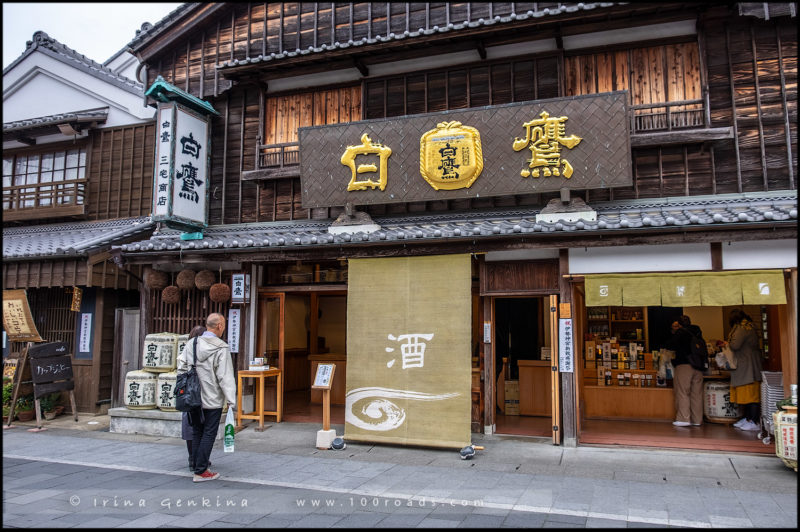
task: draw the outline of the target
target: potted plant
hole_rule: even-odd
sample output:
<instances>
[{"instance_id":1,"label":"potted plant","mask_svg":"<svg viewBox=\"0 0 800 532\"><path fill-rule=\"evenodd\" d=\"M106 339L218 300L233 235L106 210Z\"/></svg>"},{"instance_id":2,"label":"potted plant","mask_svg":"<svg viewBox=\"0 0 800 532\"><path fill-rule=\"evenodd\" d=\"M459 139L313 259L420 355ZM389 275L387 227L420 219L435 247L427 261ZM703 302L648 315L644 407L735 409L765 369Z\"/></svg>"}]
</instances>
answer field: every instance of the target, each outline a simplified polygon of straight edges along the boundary
<instances>
[{"instance_id":1,"label":"potted plant","mask_svg":"<svg viewBox=\"0 0 800 532\"><path fill-rule=\"evenodd\" d=\"M16 410L19 421L30 421L35 417L34 406L34 399L32 394L27 394L29 395L22 396L17 399Z\"/></svg>"},{"instance_id":2,"label":"potted plant","mask_svg":"<svg viewBox=\"0 0 800 532\"><path fill-rule=\"evenodd\" d=\"M9 415L12 400L13 392L13 383L12 379L6 376L3 376L3 417L5 418Z\"/></svg>"},{"instance_id":3,"label":"potted plant","mask_svg":"<svg viewBox=\"0 0 800 532\"><path fill-rule=\"evenodd\" d=\"M43 396L40 400L40 406L44 416L46 420L53 420L56 416L55 408L58 398L58 394L53 393Z\"/></svg>"}]
</instances>

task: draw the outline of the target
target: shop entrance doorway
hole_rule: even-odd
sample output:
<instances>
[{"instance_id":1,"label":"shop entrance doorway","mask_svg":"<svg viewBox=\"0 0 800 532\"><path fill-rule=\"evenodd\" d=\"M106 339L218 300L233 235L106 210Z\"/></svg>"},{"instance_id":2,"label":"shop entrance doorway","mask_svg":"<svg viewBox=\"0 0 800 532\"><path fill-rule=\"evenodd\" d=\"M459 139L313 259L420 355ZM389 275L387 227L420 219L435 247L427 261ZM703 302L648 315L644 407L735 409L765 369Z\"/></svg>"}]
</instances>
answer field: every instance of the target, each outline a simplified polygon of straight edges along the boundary
<instances>
[{"instance_id":1,"label":"shop entrance doorway","mask_svg":"<svg viewBox=\"0 0 800 532\"><path fill-rule=\"evenodd\" d=\"M493 350L495 374L495 429L496 433L543 437L554 437L553 427L558 425L559 388L558 373L552 370L554 356L557 361L557 321L555 315L557 296L521 296L517 297L492 297L492 313L494 317L494 333Z\"/></svg>"},{"instance_id":2,"label":"shop entrance doorway","mask_svg":"<svg viewBox=\"0 0 800 532\"><path fill-rule=\"evenodd\" d=\"M336 363L336 370L331 394L331 424L344 424L344 400L346 369L346 290L299 290L278 292L259 291L257 339L256 343L258 356L264 357L269 365L282 369L283 389L283 420L293 422L322 422L322 402L320 393L311 390L311 383L318 363ZM275 394L274 386L266 391L266 409L273 407Z\"/></svg>"}]
</instances>

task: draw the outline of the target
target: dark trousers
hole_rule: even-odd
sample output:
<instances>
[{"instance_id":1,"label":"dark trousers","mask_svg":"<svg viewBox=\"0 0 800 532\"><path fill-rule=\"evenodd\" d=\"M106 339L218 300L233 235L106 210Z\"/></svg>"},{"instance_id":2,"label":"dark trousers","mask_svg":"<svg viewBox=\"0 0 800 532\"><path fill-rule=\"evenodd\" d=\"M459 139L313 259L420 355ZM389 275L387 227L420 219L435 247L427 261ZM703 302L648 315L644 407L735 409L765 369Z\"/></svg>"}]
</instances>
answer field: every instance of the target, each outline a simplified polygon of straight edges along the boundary
<instances>
[{"instance_id":1,"label":"dark trousers","mask_svg":"<svg viewBox=\"0 0 800 532\"><path fill-rule=\"evenodd\" d=\"M202 421L193 424L192 459L195 474L201 474L206 471L213 446L218 430L222 411L221 407L214 409L202 409L203 414Z\"/></svg>"}]
</instances>

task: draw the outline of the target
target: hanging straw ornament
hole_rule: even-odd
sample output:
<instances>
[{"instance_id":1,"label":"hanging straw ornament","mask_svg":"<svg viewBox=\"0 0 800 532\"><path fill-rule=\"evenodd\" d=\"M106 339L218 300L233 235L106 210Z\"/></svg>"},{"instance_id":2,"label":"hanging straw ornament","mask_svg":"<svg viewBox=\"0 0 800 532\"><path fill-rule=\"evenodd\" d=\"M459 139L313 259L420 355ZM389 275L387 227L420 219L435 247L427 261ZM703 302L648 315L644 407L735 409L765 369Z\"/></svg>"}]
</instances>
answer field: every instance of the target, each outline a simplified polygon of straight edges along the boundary
<instances>
[{"instance_id":1,"label":"hanging straw ornament","mask_svg":"<svg viewBox=\"0 0 800 532\"><path fill-rule=\"evenodd\" d=\"M222 303L226 302L230 299L231 293L231 288L226 284L221 282L215 284L210 287L209 294L211 300L217 303ZM222 272L220 267L220 282L222 278Z\"/></svg>"},{"instance_id":2,"label":"hanging straw ornament","mask_svg":"<svg viewBox=\"0 0 800 532\"><path fill-rule=\"evenodd\" d=\"M173 305L178 303L180 299L180 291L178 287L174 285L171 285L164 288L162 292L162 299L165 304Z\"/></svg>"},{"instance_id":3,"label":"hanging straw ornament","mask_svg":"<svg viewBox=\"0 0 800 532\"><path fill-rule=\"evenodd\" d=\"M191 306L191 290L195 285L195 272L190 269L184 269L177 275L177 284L180 289L187 292L187 300L186 311L190 310Z\"/></svg>"},{"instance_id":4,"label":"hanging straw ornament","mask_svg":"<svg viewBox=\"0 0 800 532\"><path fill-rule=\"evenodd\" d=\"M202 270L196 274L194 279L196 288L200 290L203 294L203 307L204 311L207 307L207 303L208 291L214 283L215 279L214 273L209 270Z\"/></svg>"},{"instance_id":5,"label":"hanging straw ornament","mask_svg":"<svg viewBox=\"0 0 800 532\"><path fill-rule=\"evenodd\" d=\"M176 285L182 290L191 290L195 285L195 278L196 276L194 271L190 269L185 269L178 273Z\"/></svg>"},{"instance_id":6,"label":"hanging straw ornament","mask_svg":"<svg viewBox=\"0 0 800 532\"><path fill-rule=\"evenodd\" d=\"M180 290L176 285L171 285L165 287L162 291L162 300L165 304L172 305L177 304L180 299ZM173 282L174 280L174 273L173 275Z\"/></svg>"},{"instance_id":7,"label":"hanging straw ornament","mask_svg":"<svg viewBox=\"0 0 800 532\"><path fill-rule=\"evenodd\" d=\"M151 290L163 290L168 284L168 277L166 272L155 270L151 267L147 267L144 272L144 283L145 287Z\"/></svg>"}]
</instances>

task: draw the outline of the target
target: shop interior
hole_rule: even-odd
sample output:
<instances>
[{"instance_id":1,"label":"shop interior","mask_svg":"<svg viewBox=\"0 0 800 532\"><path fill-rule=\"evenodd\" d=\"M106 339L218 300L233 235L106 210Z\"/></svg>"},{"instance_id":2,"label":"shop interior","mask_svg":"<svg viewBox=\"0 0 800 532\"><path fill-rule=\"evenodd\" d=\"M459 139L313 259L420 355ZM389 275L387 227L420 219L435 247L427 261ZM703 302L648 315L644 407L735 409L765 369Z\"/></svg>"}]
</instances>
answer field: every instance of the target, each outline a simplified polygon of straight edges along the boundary
<instances>
[{"instance_id":1,"label":"shop interior","mask_svg":"<svg viewBox=\"0 0 800 532\"><path fill-rule=\"evenodd\" d=\"M763 355L763 371L781 372L777 306L740 305L735 307L584 307L582 324L578 324L584 341L576 349L576 372L580 410L578 431L580 444L631 445L735 451L774 454L774 438L769 438L769 432L743 431L733 427L733 423L742 417L734 405L727 403L730 373L718 368L714 357L719 350L718 341L727 339L730 330L728 316L731 309L740 308L751 317L760 339ZM704 374L704 421L700 427L677 427L672 425L675 415L671 368L667 361L671 355L663 350L671 333L671 323L682 314L689 316L693 324L700 327L709 352L709 368ZM762 417L768 413L762 404Z\"/></svg>"},{"instance_id":2,"label":"shop interior","mask_svg":"<svg viewBox=\"0 0 800 532\"><path fill-rule=\"evenodd\" d=\"M322 422L322 391L310 389L318 363L334 363L336 368L330 394L331 424L343 424L346 383L346 327L347 305L346 288L341 282L346 279L346 270L334 265L297 265L286 270L267 270L267 280L273 287L259 291L259 324L257 338L259 356L271 367L279 367L280 345L283 340L283 420L293 422ZM265 399L268 407L273 407L275 392L268 386Z\"/></svg>"},{"instance_id":3,"label":"shop interior","mask_svg":"<svg viewBox=\"0 0 800 532\"><path fill-rule=\"evenodd\" d=\"M495 389L495 428L497 433L533 436L552 437L551 413L552 407L551 393L550 330L548 322L547 297L494 297L495 335L494 363L496 384Z\"/></svg>"}]
</instances>

